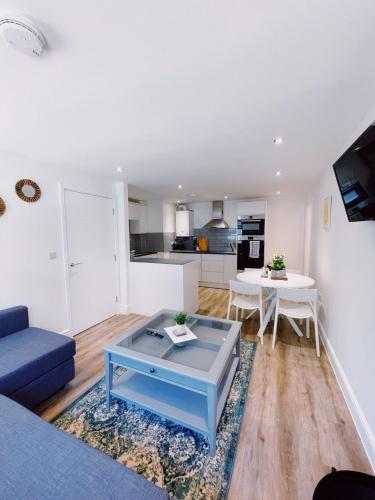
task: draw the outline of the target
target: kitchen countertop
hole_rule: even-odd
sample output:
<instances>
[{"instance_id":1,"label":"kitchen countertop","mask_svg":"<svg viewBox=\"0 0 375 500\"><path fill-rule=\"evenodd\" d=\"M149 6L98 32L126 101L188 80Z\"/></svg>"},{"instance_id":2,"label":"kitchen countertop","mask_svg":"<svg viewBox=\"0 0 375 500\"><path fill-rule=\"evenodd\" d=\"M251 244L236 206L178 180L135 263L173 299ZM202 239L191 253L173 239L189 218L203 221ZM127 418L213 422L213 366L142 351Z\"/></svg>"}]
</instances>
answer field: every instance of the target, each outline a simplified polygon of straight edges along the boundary
<instances>
[{"instance_id":1,"label":"kitchen countertop","mask_svg":"<svg viewBox=\"0 0 375 500\"><path fill-rule=\"evenodd\" d=\"M170 253L177 253L196 254L212 254L231 255L236 255L236 252L230 251L215 251L207 250L209 251L191 250L171 250Z\"/></svg>"},{"instance_id":2,"label":"kitchen countertop","mask_svg":"<svg viewBox=\"0 0 375 500\"><path fill-rule=\"evenodd\" d=\"M188 259L184 260L167 258L143 258L139 257L141 258L135 258L133 262L136 263L147 263L158 264L177 265L182 265L190 263L195 261L193 261Z\"/></svg>"}]
</instances>

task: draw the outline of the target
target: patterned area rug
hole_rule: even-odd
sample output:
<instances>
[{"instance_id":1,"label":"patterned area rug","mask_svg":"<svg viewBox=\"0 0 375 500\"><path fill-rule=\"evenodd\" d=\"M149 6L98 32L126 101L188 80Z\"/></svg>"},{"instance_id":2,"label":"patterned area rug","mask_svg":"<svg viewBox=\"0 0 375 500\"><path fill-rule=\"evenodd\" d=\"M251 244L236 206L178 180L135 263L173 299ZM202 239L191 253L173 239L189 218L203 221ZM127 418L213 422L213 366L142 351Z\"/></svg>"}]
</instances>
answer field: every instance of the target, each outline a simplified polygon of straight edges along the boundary
<instances>
[{"instance_id":1,"label":"patterned area rug","mask_svg":"<svg viewBox=\"0 0 375 500\"><path fill-rule=\"evenodd\" d=\"M216 457L210 457L208 444L205 438L199 434L149 412L113 398L110 411L106 406L104 378L102 379L72 404L53 421L54 425L62 430L70 433L122 463L168 491L170 497L176 499L217 500L226 498L235 457L256 348L256 342L241 341L241 369L236 373L218 429ZM119 376L124 370L117 368L115 375Z\"/></svg>"}]
</instances>

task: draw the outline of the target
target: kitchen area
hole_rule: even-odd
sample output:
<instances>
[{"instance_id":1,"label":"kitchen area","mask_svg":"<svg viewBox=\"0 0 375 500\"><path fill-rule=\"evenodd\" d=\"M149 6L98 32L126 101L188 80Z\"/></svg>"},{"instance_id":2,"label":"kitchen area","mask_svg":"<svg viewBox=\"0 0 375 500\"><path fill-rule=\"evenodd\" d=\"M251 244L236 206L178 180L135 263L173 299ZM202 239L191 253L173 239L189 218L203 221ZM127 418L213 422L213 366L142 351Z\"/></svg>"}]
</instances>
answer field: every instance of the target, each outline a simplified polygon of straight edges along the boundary
<instances>
[{"instance_id":1,"label":"kitchen area","mask_svg":"<svg viewBox=\"0 0 375 500\"><path fill-rule=\"evenodd\" d=\"M184 204L161 201L150 201L143 203L129 199L129 223L131 256L130 269L130 291L132 312L149 315L161 308L181 309L193 314L198 308L198 287L228 288L230 280L235 280L238 272L248 268L260 268L264 265L266 200L230 201L217 200Z\"/></svg>"}]
</instances>

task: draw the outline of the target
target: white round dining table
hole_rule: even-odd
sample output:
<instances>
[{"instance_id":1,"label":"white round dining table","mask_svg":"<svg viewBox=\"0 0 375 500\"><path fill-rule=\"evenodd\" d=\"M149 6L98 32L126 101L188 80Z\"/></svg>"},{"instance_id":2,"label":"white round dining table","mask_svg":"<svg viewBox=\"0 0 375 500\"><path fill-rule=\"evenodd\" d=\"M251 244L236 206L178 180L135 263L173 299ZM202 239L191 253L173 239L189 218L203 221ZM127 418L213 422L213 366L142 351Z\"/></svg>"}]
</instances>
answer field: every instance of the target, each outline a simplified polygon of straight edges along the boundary
<instances>
[{"instance_id":1,"label":"white round dining table","mask_svg":"<svg viewBox=\"0 0 375 500\"><path fill-rule=\"evenodd\" d=\"M251 284L257 284L267 288L307 288L312 286L315 284L315 280L311 277L299 274L293 273L287 273L287 280L273 279L269 277L265 278L261 276L262 272L261 270L254 270L237 274L238 281L240 281Z\"/></svg>"},{"instance_id":2,"label":"white round dining table","mask_svg":"<svg viewBox=\"0 0 375 500\"><path fill-rule=\"evenodd\" d=\"M261 277L262 271L260 270L253 270L251 271L247 271L237 274L238 281L250 284L256 284L267 289L276 289L285 288L309 288L315 284L315 280L309 276L293 273L287 273L287 280L273 279L269 277ZM271 302L263 319L263 327L259 329L258 334L263 344L263 334L271 319L276 307L277 295L274 290L273 290L264 301L264 303L268 301ZM298 336L302 336L303 335L300 329L292 318L287 318L292 327Z\"/></svg>"}]
</instances>

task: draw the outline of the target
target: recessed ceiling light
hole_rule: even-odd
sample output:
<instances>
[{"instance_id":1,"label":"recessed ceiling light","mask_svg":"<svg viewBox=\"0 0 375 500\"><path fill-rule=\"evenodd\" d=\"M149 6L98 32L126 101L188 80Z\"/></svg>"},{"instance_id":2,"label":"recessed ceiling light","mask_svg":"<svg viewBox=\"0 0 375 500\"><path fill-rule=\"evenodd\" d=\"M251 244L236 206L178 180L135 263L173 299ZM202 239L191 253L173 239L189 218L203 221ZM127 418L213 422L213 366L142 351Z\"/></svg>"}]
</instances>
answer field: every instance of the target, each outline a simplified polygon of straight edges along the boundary
<instances>
[{"instance_id":1,"label":"recessed ceiling light","mask_svg":"<svg viewBox=\"0 0 375 500\"><path fill-rule=\"evenodd\" d=\"M275 175L278 176L282 175L281 174L281 171L277 171Z\"/></svg>"},{"instance_id":2,"label":"recessed ceiling light","mask_svg":"<svg viewBox=\"0 0 375 500\"><path fill-rule=\"evenodd\" d=\"M224 199L227 199L229 197L226 195L225 194Z\"/></svg>"},{"instance_id":3,"label":"recessed ceiling light","mask_svg":"<svg viewBox=\"0 0 375 500\"><path fill-rule=\"evenodd\" d=\"M118 173L119 171L119 173L123 172L123 168L120 166L119 165L116 169Z\"/></svg>"},{"instance_id":4,"label":"recessed ceiling light","mask_svg":"<svg viewBox=\"0 0 375 500\"><path fill-rule=\"evenodd\" d=\"M180 203L180 200L177 200L177 203Z\"/></svg>"},{"instance_id":5,"label":"recessed ceiling light","mask_svg":"<svg viewBox=\"0 0 375 500\"><path fill-rule=\"evenodd\" d=\"M178 185L178 189L182 189L182 185Z\"/></svg>"},{"instance_id":6,"label":"recessed ceiling light","mask_svg":"<svg viewBox=\"0 0 375 500\"><path fill-rule=\"evenodd\" d=\"M276 195L280 195L280 191L278 191L277 190Z\"/></svg>"},{"instance_id":7,"label":"recessed ceiling light","mask_svg":"<svg viewBox=\"0 0 375 500\"><path fill-rule=\"evenodd\" d=\"M284 143L285 141L284 137L278 136L273 139L274 146L275 145L280 145Z\"/></svg>"}]
</instances>

